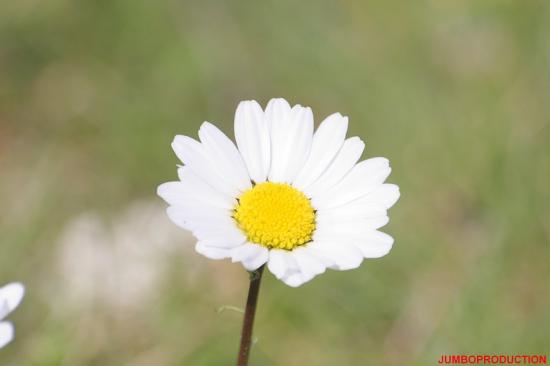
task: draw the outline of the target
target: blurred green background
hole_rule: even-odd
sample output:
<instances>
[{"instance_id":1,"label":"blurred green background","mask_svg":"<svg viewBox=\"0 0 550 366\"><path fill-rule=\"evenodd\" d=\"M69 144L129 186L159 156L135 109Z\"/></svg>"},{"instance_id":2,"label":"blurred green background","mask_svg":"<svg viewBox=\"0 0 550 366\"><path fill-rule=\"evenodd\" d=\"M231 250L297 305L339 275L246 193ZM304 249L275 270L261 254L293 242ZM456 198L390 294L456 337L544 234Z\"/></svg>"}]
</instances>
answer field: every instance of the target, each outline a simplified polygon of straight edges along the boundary
<instances>
[{"instance_id":1,"label":"blurred green background","mask_svg":"<svg viewBox=\"0 0 550 366\"><path fill-rule=\"evenodd\" d=\"M0 285L17 279L27 284L28 292L21 307L9 317L16 325L16 341L0 351L1 365L137 365L233 365L236 356L242 314L219 307L244 305L248 278L241 266L222 261L210 261L194 253L192 236L167 221L164 203L154 194L158 183L176 179L176 159L169 146L174 134L195 134L203 120L212 121L232 137L233 112L241 99L257 99L262 105L277 95L313 108L317 122L336 110L350 116L350 133L366 140L365 157L388 156L394 169L389 181L401 185L402 198L390 212L391 223L383 229L397 239L391 254L379 260L367 260L358 270L343 272L330 271L296 290L286 286L269 274L265 277L260 298L251 365L432 365L445 353L545 353L550 346L550 5L544 1L315 1L270 1L22 0L1 2L0 8Z\"/></svg>"}]
</instances>

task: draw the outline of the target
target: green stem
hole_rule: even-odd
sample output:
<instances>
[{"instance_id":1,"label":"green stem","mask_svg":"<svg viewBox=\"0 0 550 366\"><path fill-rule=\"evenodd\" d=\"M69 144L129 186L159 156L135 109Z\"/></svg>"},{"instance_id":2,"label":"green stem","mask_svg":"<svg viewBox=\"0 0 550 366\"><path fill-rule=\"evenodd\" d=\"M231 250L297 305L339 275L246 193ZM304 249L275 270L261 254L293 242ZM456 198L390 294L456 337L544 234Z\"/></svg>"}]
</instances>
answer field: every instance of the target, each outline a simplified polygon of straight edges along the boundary
<instances>
[{"instance_id":1,"label":"green stem","mask_svg":"<svg viewBox=\"0 0 550 366\"><path fill-rule=\"evenodd\" d=\"M241 336L240 350L238 355L237 366L247 366L248 362L251 344L254 319L257 305L257 302L264 266L262 266L254 271L250 272L250 282L242 329Z\"/></svg>"}]
</instances>

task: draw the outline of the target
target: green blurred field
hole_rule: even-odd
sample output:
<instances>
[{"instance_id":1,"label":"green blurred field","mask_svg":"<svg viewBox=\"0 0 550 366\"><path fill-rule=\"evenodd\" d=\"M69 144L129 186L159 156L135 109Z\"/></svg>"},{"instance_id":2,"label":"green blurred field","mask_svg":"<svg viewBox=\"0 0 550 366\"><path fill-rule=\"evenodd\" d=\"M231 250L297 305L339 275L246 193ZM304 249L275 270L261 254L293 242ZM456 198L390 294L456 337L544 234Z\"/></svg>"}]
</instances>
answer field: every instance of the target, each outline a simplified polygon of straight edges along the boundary
<instances>
[{"instance_id":1,"label":"green blurred field","mask_svg":"<svg viewBox=\"0 0 550 366\"><path fill-rule=\"evenodd\" d=\"M10 318L16 325L17 341L0 351L0 365L30 366L129 365L232 365L237 351L242 314L229 310L216 312L222 305L244 306L248 278L241 266L207 260L193 252L191 236L171 225L155 192L157 184L176 178L176 159L169 146L174 134L195 134L202 120L214 122L232 136L233 111L241 99L258 99L263 105L273 96L313 107L317 122L335 110L350 116L350 133L365 139L367 156L387 156L394 167L389 181L400 185L402 198L390 212L391 222L384 230L397 239L389 256L365 262L357 271L329 272L295 290L266 275L261 293L251 365L433 365L445 353L548 353L550 345L550 8L546 1L462 1L383 2L351 0L338 2L290 1L117 1L21 0L0 3L0 282L23 281L29 289L23 304Z\"/></svg>"}]
</instances>

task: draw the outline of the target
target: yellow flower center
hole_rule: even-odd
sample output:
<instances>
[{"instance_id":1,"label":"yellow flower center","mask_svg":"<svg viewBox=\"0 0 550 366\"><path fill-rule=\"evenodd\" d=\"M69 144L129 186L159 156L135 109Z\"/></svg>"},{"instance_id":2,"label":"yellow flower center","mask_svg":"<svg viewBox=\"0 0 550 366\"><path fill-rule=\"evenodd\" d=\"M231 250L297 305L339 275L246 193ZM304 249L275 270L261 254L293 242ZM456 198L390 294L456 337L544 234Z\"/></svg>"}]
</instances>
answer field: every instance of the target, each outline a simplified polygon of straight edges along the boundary
<instances>
[{"instance_id":1,"label":"yellow flower center","mask_svg":"<svg viewBox=\"0 0 550 366\"><path fill-rule=\"evenodd\" d=\"M300 191L287 184L266 182L258 184L246 191L239 197L238 202L234 210L234 218L237 222L239 227L245 232L249 241L270 248L275 248L291 250L310 241L315 227L315 212L308 198Z\"/></svg>"}]
</instances>

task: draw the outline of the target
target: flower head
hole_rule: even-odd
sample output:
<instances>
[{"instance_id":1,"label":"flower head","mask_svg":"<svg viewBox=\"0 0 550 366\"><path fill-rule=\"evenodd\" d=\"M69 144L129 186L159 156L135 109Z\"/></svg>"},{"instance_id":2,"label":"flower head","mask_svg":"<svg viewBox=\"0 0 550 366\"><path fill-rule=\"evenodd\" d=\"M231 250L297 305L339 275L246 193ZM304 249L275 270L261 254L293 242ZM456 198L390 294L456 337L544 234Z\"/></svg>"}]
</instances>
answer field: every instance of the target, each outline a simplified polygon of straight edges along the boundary
<instances>
[{"instance_id":1,"label":"flower head","mask_svg":"<svg viewBox=\"0 0 550 366\"><path fill-rule=\"evenodd\" d=\"M265 264L274 275L290 286L299 286L329 268L340 270L357 268L364 258L375 258L387 255L393 244L393 238L377 230L388 222L387 210L400 198L397 185L383 183L392 171L386 158L373 158L359 162L365 144L357 137L346 138L348 118L336 113L326 117L314 133L313 113L310 108L298 105L291 107L285 99L272 99L264 111L256 101L244 101L239 104L235 116L235 133L236 145L214 125L205 121L199 130L200 142L186 136L176 136L172 144L175 153L185 165L178 168L179 181L165 183L158 187L158 194L171 206L166 210L172 222L190 231L197 237L196 251L211 259L229 258L234 262L241 262L247 270L254 270Z\"/></svg>"},{"instance_id":2,"label":"flower head","mask_svg":"<svg viewBox=\"0 0 550 366\"><path fill-rule=\"evenodd\" d=\"M14 334L14 329L12 323L2 320L19 305L24 295L24 286L19 283L12 283L0 288L0 349L13 340Z\"/></svg>"}]
</instances>

